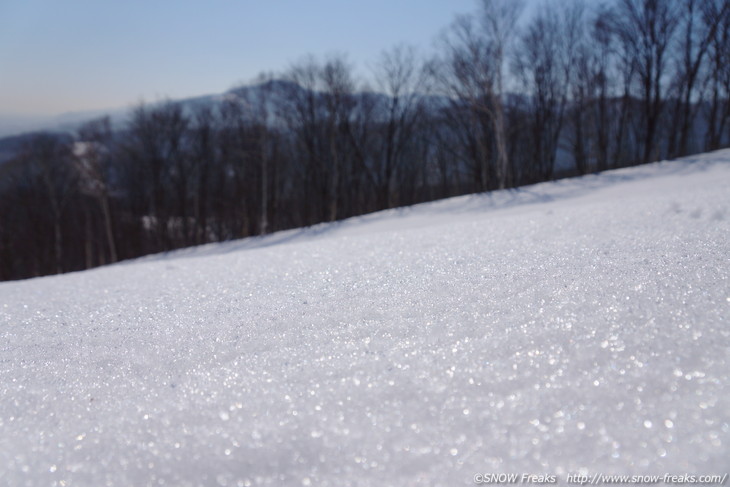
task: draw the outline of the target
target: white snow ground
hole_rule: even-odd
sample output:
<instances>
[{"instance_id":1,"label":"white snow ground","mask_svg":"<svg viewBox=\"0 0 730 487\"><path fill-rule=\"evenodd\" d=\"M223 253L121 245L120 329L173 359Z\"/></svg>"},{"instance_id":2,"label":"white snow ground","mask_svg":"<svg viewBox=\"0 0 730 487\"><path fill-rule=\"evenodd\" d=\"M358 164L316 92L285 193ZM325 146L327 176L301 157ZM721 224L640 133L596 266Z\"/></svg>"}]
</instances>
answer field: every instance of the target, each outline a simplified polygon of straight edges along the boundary
<instances>
[{"instance_id":1,"label":"white snow ground","mask_svg":"<svg viewBox=\"0 0 730 487\"><path fill-rule=\"evenodd\" d=\"M0 284L0 485L171 485L470 486L477 473L549 473L565 484L568 474L726 474L730 460L730 151L490 194L463 197L270 236L205 247L74 274Z\"/></svg>"}]
</instances>

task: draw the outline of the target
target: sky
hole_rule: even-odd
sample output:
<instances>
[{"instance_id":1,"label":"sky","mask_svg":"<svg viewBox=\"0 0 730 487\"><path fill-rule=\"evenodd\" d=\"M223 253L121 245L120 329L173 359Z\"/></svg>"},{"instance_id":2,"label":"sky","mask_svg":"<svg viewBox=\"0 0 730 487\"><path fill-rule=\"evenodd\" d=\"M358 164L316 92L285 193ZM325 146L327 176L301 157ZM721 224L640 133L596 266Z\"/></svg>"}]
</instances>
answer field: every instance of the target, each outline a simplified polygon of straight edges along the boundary
<instances>
[{"instance_id":1,"label":"sky","mask_svg":"<svg viewBox=\"0 0 730 487\"><path fill-rule=\"evenodd\" d=\"M143 100L152 101L166 97L173 99L222 92L238 84L249 82L262 72L280 72L309 53L320 57L343 52L360 73L367 73L382 51L401 43L413 44L426 53L432 48L434 40L457 14L475 11L477 0L376 0L360 1L328 0L63 0L0 0L0 114L49 115L67 112L131 106Z\"/></svg>"}]
</instances>

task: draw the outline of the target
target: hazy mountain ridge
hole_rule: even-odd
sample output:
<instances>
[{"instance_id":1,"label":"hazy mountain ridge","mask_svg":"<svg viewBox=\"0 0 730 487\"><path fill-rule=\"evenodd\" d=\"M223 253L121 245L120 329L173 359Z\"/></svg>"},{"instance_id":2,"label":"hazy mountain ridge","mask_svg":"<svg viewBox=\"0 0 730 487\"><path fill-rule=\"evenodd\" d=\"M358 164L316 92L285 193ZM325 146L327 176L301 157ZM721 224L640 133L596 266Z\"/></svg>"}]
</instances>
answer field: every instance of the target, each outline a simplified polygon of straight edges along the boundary
<instances>
[{"instance_id":1,"label":"hazy mountain ridge","mask_svg":"<svg viewBox=\"0 0 730 487\"><path fill-rule=\"evenodd\" d=\"M273 88L273 91L279 93L296 88L304 90L293 82L277 79L262 83L240 86L221 93L195 96L177 99L164 98L151 102L142 102L123 107L92 110L74 111L53 115L30 115L6 113L0 113L0 143L4 142L6 138L17 137L38 132L58 132L73 133L83 124L100 117L109 116L115 129L120 129L127 121L134 108L142 104L154 106L169 102L182 105L187 113L206 106L217 107L232 96L242 99L257 94L254 92Z\"/></svg>"}]
</instances>

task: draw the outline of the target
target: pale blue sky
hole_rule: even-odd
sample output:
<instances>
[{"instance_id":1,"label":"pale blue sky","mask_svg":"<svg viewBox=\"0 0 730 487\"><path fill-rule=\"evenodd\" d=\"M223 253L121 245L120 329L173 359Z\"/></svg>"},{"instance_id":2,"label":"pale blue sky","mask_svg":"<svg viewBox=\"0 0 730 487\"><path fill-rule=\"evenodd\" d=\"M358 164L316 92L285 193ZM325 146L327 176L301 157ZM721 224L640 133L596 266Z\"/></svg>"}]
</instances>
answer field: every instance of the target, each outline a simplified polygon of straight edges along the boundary
<instances>
[{"instance_id":1,"label":"pale blue sky","mask_svg":"<svg viewBox=\"0 0 730 487\"><path fill-rule=\"evenodd\" d=\"M0 0L0 113L35 114L52 114L70 111L129 106L143 99L150 101L163 97L178 98L225 91L238 83L250 81L262 71L280 71L307 54L321 55L342 52L364 73L376 61L380 52L399 43L414 44L427 53L438 33L449 24L457 13L472 12L476 6L476 0L371 0L365 1L317 0Z\"/></svg>"}]
</instances>

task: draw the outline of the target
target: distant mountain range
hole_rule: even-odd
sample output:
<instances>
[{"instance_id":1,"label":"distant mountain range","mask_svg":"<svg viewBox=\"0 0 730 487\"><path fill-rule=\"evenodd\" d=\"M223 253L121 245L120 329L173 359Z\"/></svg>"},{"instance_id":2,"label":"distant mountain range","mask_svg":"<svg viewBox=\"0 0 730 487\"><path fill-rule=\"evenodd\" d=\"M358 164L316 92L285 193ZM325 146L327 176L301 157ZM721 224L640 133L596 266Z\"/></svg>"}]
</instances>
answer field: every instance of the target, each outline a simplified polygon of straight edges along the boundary
<instances>
[{"instance_id":1,"label":"distant mountain range","mask_svg":"<svg viewBox=\"0 0 730 487\"><path fill-rule=\"evenodd\" d=\"M12 157L21 146L36 133L52 133L62 137L73 135L83 124L97 118L109 116L114 130L122 130L135 106L131 105L127 107L73 112L50 116L37 116L0 113L0 164ZM215 108L233 97L243 100L254 100L266 91L270 97L268 102L273 103L277 97L291 96L293 92L307 90L295 83L283 80L272 80L259 84L241 86L220 94L205 95L175 100L162 100L148 103L152 106L170 101L170 102L182 105L184 111L190 114L205 106ZM369 92L361 92L358 96L382 97L386 95ZM274 111L273 106L269 106L269 110Z\"/></svg>"},{"instance_id":2,"label":"distant mountain range","mask_svg":"<svg viewBox=\"0 0 730 487\"><path fill-rule=\"evenodd\" d=\"M35 134L43 132L56 134L60 137L69 137L85 123L97 118L109 116L111 120L113 129L117 130L123 127L135 105L131 105L127 107L72 112L56 115L31 115L0 113L0 163L7 161ZM214 106L231 96L244 96L247 91L261 89L262 84L238 88L222 94L206 95L171 101L182 104L186 110L194 110L201 106L207 105ZM166 101L149 103L153 105Z\"/></svg>"},{"instance_id":3,"label":"distant mountain range","mask_svg":"<svg viewBox=\"0 0 730 487\"><path fill-rule=\"evenodd\" d=\"M74 130L84 123L92 119L106 115L110 115L114 118L123 118L128 110L125 108L115 108L117 109L70 112L58 115L29 115L7 114L0 113L0 137L15 136L30 132L68 132Z\"/></svg>"},{"instance_id":4,"label":"distant mountain range","mask_svg":"<svg viewBox=\"0 0 730 487\"><path fill-rule=\"evenodd\" d=\"M113 127L118 128L124 124L135 105L131 106L105 109L69 112L57 115L31 115L4 113L0 113L0 139L35 132L54 132L71 133L90 120L105 116L110 116ZM204 105L216 106L233 95L244 98L253 91L258 91L269 87L273 93L281 93L292 88L301 89L297 84L281 80L273 80L261 84L238 87L224 93L199 96L169 101L182 104L185 109L192 111ZM157 102L150 102L151 106L168 100L164 100Z\"/></svg>"}]
</instances>

